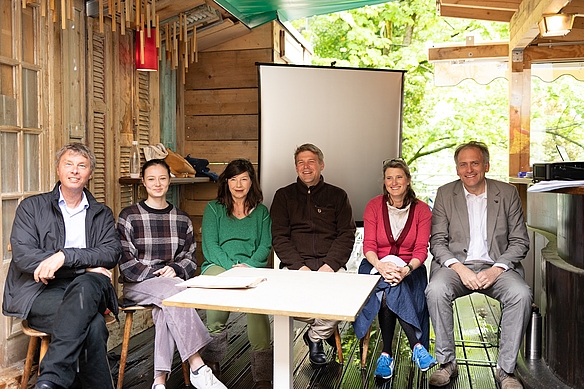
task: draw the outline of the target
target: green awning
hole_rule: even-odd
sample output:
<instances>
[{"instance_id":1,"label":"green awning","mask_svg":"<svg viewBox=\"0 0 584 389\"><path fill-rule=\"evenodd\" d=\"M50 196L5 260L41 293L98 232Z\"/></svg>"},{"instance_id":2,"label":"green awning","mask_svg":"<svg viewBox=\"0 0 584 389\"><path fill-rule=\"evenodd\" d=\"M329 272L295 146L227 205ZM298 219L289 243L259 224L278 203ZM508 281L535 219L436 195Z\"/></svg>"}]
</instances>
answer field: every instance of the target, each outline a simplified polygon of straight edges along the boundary
<instances>
[{"instance_id":1,"label":"green awning","mask_svg":"<svg viewBox=\"0 0 584 389\"><path fill-rule=\"evenodd\" d=\"M215 0L215 2L224 8L247 26L253 28L273 20L278 19L282 21L289 21L311 16L331 13L358 8L368 5L380 4L388 2L388 0Z\"/></svg>"}]
</instances>

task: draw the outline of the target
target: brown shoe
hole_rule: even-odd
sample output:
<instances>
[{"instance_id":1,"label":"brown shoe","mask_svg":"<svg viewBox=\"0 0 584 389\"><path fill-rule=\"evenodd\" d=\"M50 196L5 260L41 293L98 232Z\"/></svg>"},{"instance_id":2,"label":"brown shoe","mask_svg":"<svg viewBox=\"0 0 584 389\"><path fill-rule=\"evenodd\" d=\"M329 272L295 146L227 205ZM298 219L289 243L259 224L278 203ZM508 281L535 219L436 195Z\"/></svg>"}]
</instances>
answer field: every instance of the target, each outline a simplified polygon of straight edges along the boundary
<instances>
[{"instance_id":1,"label":"brown shoe","mask_svg":"<svg viewBox=\"0 0 584 389\"><path fill-rule=\"evenodd\" d=\"M458 375L458 368L456 362L448 362L448 363L440 365L438 369L434 371L430 377L429 384L432 386L437 386L439 387L444 386L450 383L451 378L456 378Z\"/></svg>"},{"instance_id":2,"label":"brown shoe","mask_svg":"<svg viewBox=\"0 0 584 389\"><path fill-rule=\"evenodd\" d=\"M495 378L501 389L523 389L523 386L519 380L513 374L509 374L504 371L499 367L496 372Z\"/></svg>"}]
</instances>

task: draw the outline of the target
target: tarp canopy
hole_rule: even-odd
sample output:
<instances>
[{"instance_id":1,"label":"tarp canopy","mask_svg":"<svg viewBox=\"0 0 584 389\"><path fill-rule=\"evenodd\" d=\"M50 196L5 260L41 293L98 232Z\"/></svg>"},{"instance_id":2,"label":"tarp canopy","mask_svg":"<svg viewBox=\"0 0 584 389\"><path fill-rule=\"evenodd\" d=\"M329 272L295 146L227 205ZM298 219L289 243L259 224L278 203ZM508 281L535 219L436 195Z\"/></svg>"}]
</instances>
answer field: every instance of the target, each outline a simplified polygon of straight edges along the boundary
<instances>
[{"instance_id":1,"label":"tarp canopy","mask_svg":"<svg viewBox=\"0 0 584 389\"><path fill-rule=\"evenodd\" d=\"M327 14L352 9L359 8L364 6L384 3L389 2L386 0L215 0L215 2L224 8L229 12L236 17L248 27L253 28L273 20L278 19L284 22L303 18L315 15Z\"/></svg>"}]
</instances>

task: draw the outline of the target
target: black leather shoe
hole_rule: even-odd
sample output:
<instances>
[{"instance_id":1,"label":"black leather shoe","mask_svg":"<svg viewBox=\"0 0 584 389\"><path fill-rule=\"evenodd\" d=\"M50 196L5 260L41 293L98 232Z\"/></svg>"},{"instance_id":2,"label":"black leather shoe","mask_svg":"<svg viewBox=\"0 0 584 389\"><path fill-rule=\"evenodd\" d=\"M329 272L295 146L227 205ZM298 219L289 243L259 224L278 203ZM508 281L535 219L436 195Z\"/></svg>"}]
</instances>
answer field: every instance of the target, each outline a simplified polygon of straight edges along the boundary
<instances>
[{"instance_id":1,"label":"black leather shoe","mask_svg":"<svg viewBox=\"0 0 584 389\"><path fill-rule=\"evenodd\" d=\"M307 332L304 333L303 339L305 343L309 349L309 358L311 362L315 365L320 366L325 365L327 362L322 343L322 341L314 342L310 339Z\"/></svg>"},{"instance_id":2,"label":"black leather shoe","mask_svg":"<svg viewBox=\"0 0 584 389\"><path fill-rule=\"evenodd\" d=\"M57 385L49 381L44 380L40 380L42 381L39 381L35 384L34 389L57 389L58 387Z\"/></svg>"}]
</instances>

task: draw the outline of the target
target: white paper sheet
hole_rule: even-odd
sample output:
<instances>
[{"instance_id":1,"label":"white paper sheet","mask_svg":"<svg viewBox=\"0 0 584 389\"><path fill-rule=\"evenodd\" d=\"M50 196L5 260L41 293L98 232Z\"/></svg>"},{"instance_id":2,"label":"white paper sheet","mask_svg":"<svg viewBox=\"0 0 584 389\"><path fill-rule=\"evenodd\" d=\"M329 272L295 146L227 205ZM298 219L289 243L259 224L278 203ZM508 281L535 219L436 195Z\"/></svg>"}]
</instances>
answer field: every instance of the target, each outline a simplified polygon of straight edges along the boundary
<instances>
[{"instance_id":1,"label":"white paper sheet","mask_svg":"<svg viewBox=\"0 0 584 389\"><path fill-rule=\"evenodd\" d=\"M248 277L244 276L236 277L224 277L218 276L200 275L179 283L178 286L204 288L222 288L226 289L249 288L255 287L260 283L267 280L266 278L256 277Z\"/></svg>"}]
</instances>

